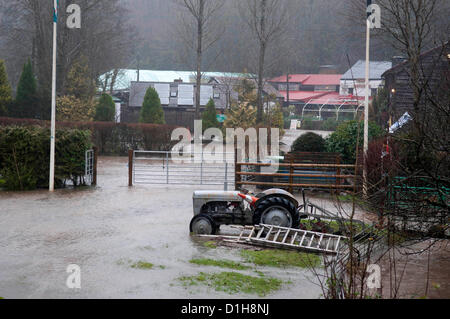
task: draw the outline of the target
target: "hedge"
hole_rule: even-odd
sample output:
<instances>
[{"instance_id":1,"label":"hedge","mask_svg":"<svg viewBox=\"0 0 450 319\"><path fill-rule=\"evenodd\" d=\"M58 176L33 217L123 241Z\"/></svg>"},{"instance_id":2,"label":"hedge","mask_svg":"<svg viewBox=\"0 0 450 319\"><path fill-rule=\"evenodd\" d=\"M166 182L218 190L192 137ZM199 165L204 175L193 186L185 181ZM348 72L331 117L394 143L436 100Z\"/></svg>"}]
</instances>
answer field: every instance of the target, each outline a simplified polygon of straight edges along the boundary
<instances>
[{"instance_id":1,"label":"hedge","mask_svg":"<svg viewBox=\"0 0 450 319\"><path fill-rule=\"evenodd\" d=\"M50 131L47 127L0 126L0 172L1 186L9 190L30 190L48 187L50 148ZM90 139L90 131L67 129L57 129L55 173L55 186L59 188L64 186L70 183L75 186L84 184L85 166L85 152L92 147Z\"/></svg>"},{"instance_id":2,"label":"hedge","mask_svg":"<svg viewBox=\"0 0 450 319\"><path fill-rule=\"evenodd\" d=\"M292 152L324 152L326 151L326 147L325 140L320 135L310 132L302 135L296 140L294 142L292 146Z\"/></svg>"},{"instance_id":3,"label":"hedge","mask_svg":"<svg viewBox=\"0 0 450 319\"><path fill-rule=\"evenodd\" d=\"M99 148L99 155L116 156L123 156L127 155L129 149L137 149L163 151L169 150L173 145L171 138L172 131L177 128L176 126L149 124L133 124L106 122L56 122L57 128L65 128L87 130L91 132L92 143ZM19 126L34 126L49 127L51 122L26 119L0 118L0 126L16 125Z\"/></svg>"}]
</instances>

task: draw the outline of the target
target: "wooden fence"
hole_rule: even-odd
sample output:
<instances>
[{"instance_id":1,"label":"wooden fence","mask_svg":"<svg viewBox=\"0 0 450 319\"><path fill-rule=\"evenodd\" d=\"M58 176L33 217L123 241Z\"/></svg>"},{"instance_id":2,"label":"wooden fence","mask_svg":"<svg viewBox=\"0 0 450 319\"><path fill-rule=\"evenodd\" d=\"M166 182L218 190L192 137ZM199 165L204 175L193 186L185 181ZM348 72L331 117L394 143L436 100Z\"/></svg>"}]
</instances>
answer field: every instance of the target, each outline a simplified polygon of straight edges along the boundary
<instances>
[{"instance_id":1,"label":"wooden fence","mask_svg":"<svg viewBox=\"0 0 450 319\"><path fill-rule=\"evenodd\" d=\"M238 189L244 186L256 186L261 188L270 187L275 187L287 189L291 193L297 188L301 189L305 188L318 189L339 190L354 189L354 181L360 179L355 177L355 165L349 165L341 164L341 160L339 154L315 153L289 153L285 158L283 162L278 164L278 170L274 173L267 173L261 172L262 168L271 166L272 164L252 162L254 163L240 162L236 161L235 168L235 184Z\"/></svg>"}]
</instances>

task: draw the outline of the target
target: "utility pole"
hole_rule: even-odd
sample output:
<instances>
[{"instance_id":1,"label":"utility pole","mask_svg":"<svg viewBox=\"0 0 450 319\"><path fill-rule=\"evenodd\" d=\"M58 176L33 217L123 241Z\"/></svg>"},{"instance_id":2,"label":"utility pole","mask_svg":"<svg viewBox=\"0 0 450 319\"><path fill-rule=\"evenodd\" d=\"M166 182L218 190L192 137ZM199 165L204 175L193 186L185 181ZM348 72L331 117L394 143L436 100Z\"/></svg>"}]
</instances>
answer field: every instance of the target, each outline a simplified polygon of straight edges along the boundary
<instances>
[{"instance_id":1,"label":"utility pole","mask_svg":"<svg viewBox=\"0 0 450 319\"><path fill-rule=\"evenodd\" d=\"M364 157L363 180L363 192L364 196L368 196L368 171L366 158L368 153L369 145L369 102L370 80L370 35L371 29L377 28L381 28L381 11L379 6L375 4L372 4L372 0L367 0L367 9L366 32L366 54L365 77L365 104L364 127Z\"/></svg>"},{"instance_id":2,"label":"utility pole","mask_svg":"<svg viewBox=\"0 0 450 319\"><path fill-rule=\"evenodd\" d=\"M57 47L57 29L58 17L59 13L58 10L59 0L54 0L53 17L53 52L52 75L52 89L51 124L50 151L50 164L49 187L49 191L52 192L54 191L55 165L55 151L56 119L56 69Z\"/></svg>"}]
</instances>

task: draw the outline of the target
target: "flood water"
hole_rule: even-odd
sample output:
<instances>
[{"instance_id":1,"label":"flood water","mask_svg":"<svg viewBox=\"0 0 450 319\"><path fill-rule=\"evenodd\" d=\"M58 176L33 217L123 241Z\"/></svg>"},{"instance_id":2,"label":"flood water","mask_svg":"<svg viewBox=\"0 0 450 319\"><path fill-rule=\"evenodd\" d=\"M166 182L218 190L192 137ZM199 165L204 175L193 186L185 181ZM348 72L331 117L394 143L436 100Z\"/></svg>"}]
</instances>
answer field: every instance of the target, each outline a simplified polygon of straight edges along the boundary
<instances>
[{"instance_id":1,"label":"flood water","mask_svg":"<svg viewBox=\"0 0 450 319\"><path fill-rule=\"evenodd\" d=\"M213 273L230 270L198 266L188 263L191 258L203 258L241 260L239 249L227 248L209 249L190 238L188 226L192 215L192 192L199 187L139 186L128 188L127 171L127 158L99 158L99 185L96 189L68 190L58 190L53 194L43 191L20 193L0 192L0 297L7 298L192 298L255 298L255 295L231 295L202 286L185 288L177 281L178 277L195 275L201 272ZM278 291L271 294L265 298L320 298L321 291L310 271L297 268L281 269L255 266L250 270L241 272L257 277L255 270L288 282ZM65 285L69 274L65 271L70 263L81 267L81 289L70 289ZM129 262L145 261L156 265L152 270L131 269Z\"/></svg>"}]
</instances>

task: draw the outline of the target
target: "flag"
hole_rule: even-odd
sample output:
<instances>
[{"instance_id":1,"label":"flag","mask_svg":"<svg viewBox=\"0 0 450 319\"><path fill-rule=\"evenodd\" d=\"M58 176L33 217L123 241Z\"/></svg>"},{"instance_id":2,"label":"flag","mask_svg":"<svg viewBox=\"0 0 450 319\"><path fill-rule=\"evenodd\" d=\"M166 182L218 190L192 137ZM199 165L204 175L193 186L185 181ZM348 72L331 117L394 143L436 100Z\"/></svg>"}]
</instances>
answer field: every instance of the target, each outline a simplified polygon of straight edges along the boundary
<instances>
[{"instance_id":1,"label":"flag","mask_svg":"<svg viewBox=\"0 0 450 319\"><path fill-rule=\"evenodd\" d=\"M58 21L58 14L59 0L57 0L56 3L56 9L54 6L53 11L53 19L54 23L57 23Z\"/></svg>"},{"instance_id":2,"label":"flag","mask_svg":"<svg viewBox=\"0 0 450 319\"><path fill-rule=\"evenodd\" d=\"M409 114L407 111L396 123L389 128L389 133L392 134L393 134L413 119Z\"/></svg>"}]
</instances>

